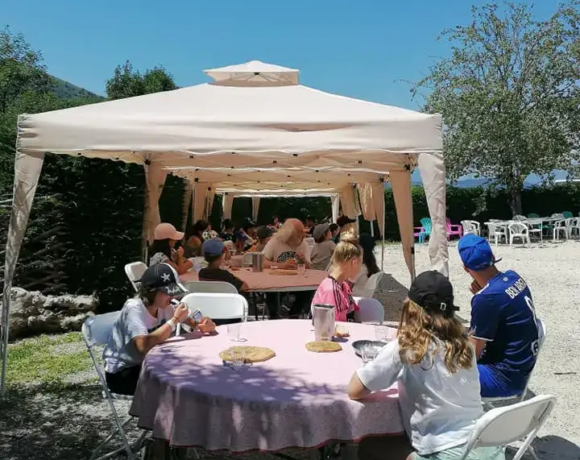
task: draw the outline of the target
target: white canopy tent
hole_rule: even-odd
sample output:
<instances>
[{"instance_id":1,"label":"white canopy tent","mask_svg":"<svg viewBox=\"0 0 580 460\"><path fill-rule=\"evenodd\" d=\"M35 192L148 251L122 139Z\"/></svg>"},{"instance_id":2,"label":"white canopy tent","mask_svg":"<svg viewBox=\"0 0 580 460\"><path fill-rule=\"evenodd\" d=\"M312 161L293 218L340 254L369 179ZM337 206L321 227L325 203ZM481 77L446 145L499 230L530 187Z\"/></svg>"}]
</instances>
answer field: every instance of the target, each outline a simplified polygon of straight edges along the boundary
<instances>
[{"instance_id":1,"label":"white canopy tent","mask_svg":"<svg viewBox=\"0 0 580 460\"><path fill-rule=\"evenodd\" d=\"M301 178L302 185L312 186L319 168L340 171L362 169L380 175L387 171L393 188L405 258L413 275L413 227L410 173L418 165L426 192L432 226L429 250L432 267L447 274L448 257L445 224L445 174L442 151L441 117L331 94L299 85L299 71L254 61L245 64L206 71L215 82L165 92L33 115L19 116L13 204L6 248L2 325L3 358L0 394L4 393L4 387L11 288L19 253L46 152L143 164L146 173L148 194L145 206L145 230L149 236L159 221L158 201L168 168L230 168L234 175L238 169L250 168L276 171L280 168L309 168L310 176L305 173ZM369 181L373 198L383 193L383 183ZM199 177L196 188L204 186Z\"/></svg>"}]
</instances>

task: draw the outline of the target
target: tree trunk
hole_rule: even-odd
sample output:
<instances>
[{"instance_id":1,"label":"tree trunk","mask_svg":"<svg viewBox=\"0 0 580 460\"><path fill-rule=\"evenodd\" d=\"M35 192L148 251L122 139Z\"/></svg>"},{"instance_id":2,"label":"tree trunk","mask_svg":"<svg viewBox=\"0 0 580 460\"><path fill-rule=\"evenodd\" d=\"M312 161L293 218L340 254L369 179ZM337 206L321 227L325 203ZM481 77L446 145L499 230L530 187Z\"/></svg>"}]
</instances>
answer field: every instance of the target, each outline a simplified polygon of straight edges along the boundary
<instances>
[{"instance_id":1,"label":"tree trunk","mask_svg":"<svg viewBox=\"0 0 580 460\"><path fill-rule=\"evenodd\" d=\"M509 202L510 208L512 212L512 216L522 215L522 196L521 191L518 187L518 189L511 189L509 192Z\"/></svg>"}]
</instances>

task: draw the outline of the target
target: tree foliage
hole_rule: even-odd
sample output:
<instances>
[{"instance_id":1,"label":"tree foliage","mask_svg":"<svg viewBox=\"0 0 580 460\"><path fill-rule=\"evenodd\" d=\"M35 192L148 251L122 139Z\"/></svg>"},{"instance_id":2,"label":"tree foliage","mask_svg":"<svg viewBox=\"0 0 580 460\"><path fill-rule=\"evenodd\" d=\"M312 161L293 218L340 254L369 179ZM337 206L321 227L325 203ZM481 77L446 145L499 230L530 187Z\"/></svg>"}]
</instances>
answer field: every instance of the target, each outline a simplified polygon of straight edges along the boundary
<instances>
[{"instance_id":1,"label":"tree foliage","mask_svg":"<svg viewBox=\"0 0 580 460\"><path fill-rule=\"evenodd\" d=\"M119 99L178 89L172 77L163 67L156 67L145 71L144 75L138 71L134 70L132 65L128 60L124 64L119 66L115 69L113 77L107 81L106 86L107 97L110 99Z\"/></svg>"},{"instance_id":2,"label":"tree foliage","mask_svg":"<svg viewBox=\"0 0 580 460\"><path fill-rule=\"evenodd\" d=\"M444 146L448 175L452 180L471 173L489 178L494 185L504 185L508 191L512 213L521 214L521 194L525 178L531 174L537 174L550 180L554 170L559 169L573 172L579 156L580 110L580 11L578 2L574 0L560 7L548 20L536 20L532 14L532 6L505 2L501 8L495 4L472 8L472 22L442 32L440 39L448 40L452 44L450 57L440 59L431 67L428 75L413 87L412 94L416 96L427 90L424 110L443 114L444 126Z\"/></svg>"}]
</instances>

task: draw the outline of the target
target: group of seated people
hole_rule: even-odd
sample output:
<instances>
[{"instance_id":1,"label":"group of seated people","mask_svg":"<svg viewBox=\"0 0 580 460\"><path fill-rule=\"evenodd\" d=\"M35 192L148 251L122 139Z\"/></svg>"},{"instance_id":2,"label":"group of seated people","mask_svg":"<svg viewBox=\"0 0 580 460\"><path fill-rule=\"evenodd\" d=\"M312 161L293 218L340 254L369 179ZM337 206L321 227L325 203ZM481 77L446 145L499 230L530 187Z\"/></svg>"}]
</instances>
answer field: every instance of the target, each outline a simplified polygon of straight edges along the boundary
<instances>
[{"instance_id":1,"label":"group of seated people","mask_svg":"<svg viewBox=\"0 0 580 460\"><path fill-rule=\"evenodd\" d=\"M507 397L522 394L535 363L539 345L539 328L530 291L524 280L514 271L498 271L492 249L484 238L469 234L460 239L458 248L465 270L472 279L471 323L468 330L456 316L453 287L446 277L435 271L424 272L414 280L404 302L396 339L385 346L374 360L355 372L348 386L348 396L359 401L398 382L401 413L414 452L407 459L449 459L460 453L476 421L483 413L481 397ZM203 318L197 323L191 320L184 305L173 306L170 300L183 294L171 262L177 263L168 257L151 264L142 278L140 292L125 304L104 352L107 385L114 393L134 394L144 357L150 349L168 339L179 323L184 323L206 335L215 334L215 325L211 319ZM320 285L308 304L322 303L335 305L336 321L347 321L356 318L357 307L353 299L350 281L357 276L364 264L365 249L353 228L340 228L341 238L332 250L329 275ZM307 266L313 265L305 249L303 222L289 218L263 247L266 264L276 263L288 266L301 256ZM224 256L224 243L219 239L211 238L201 243L208 265L203 276L214 279ZM331 246L332 232L325 225L312 227L318 245ZM504 455L499 449L479 448L472 459L501 459ZM170 240L179 240L180 234L163 230L160 234ZM248 287L231 279L232 283L242 292Z\"/></svg>"}]
</instances>

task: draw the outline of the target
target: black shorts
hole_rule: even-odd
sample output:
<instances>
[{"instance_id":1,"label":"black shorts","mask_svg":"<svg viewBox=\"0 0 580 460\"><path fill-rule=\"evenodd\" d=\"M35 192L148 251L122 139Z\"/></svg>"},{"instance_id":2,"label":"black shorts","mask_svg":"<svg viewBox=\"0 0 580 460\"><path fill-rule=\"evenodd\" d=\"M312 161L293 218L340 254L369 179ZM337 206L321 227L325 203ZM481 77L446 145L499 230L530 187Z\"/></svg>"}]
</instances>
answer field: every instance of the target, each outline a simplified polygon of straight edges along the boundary
<instances>
[{"instance_id":1,"label":"black shorts","mask_svg":"<svg viewBox=\"0 0 580 460\"><path fill-rule=\"evenodd\" d=\"M124 395L134 395L141 370L141 364L136 366L126 367L114 373L105 372L105 377L108 388L113 393Z\"/></svg>"}]
</instances>

